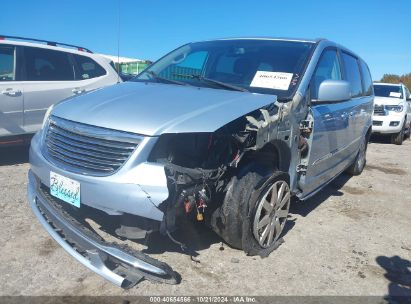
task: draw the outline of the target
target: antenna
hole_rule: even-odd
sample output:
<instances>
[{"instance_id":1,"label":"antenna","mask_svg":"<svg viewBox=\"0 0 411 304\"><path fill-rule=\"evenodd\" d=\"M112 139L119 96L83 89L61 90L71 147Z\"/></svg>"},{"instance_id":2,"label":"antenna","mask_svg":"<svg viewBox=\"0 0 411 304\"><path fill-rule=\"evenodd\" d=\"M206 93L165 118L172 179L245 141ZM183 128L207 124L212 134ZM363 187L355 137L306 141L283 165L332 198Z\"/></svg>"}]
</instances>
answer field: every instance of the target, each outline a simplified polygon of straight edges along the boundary
<instances>
[{"instance_id":1,"label":"antenna","mask_svg":"<svg viewBox=\"0 0 411 304\"><path fill-rule=\"evenodd\" d=\"M117 45L117 79L117 83L121 82L120 81L120 0L118 0L118 22Z\"/></svg>"}]
</instances>

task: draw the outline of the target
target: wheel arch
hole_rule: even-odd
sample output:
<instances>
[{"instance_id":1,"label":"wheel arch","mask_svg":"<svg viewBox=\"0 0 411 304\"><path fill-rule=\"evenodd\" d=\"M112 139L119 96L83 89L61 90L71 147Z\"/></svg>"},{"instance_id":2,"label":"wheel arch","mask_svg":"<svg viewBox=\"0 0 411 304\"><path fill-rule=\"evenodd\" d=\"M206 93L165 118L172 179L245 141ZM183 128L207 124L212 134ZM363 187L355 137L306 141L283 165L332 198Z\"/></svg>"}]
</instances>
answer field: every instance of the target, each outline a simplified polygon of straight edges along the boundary
<instances>
[{"instance_id":1,"label":"wheel arch","mask_svg":"<svg viewBox=\"0 0 411 304\"><path fill-rule=\"evenodd\" d=\"M252 164L257 164L261 167L272 171L274 169L284 172L288 173L291 162L291 151L288 145L285 141L279 140L274 140L264 145L262 148L254 151L249 151L245 156L243 160L240 165L243 166L248 166Z\"/></svg>"}]
</instances>

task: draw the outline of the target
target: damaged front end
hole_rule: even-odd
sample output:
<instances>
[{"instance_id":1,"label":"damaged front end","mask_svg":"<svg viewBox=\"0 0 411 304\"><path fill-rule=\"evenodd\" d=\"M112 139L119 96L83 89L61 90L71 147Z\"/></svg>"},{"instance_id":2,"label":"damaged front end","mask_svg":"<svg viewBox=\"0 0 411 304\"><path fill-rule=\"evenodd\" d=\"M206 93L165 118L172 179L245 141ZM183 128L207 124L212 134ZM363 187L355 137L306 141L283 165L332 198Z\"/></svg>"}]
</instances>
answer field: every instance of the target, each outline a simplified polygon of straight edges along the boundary
<instances>
[{"instance_id":1,"label":"damaged front end","mask_svg":"<svg viewBox=\"0 0 411 304\"><path fill-rule=\"evenodd\" d=\"M268 144L277 139L279 122L282 113L283 104L276 102L238 118L214 132L202 133L191 133L165 134L160 137L149 157L149 161L162 164L165 170L169 195L167 199L157 207L165 214L160 229L162 234L167 235L179 228L184 227L186 221L200 222L210 226L217 232L212 222L213 215L222 204L229 182L238 171L239 167L254 161L258 155ZM259 159L260 162L272 162L267 167L275 167L276 155L269 155L264 159Z\"/></svg>"},{"instance_id":2,"label":"damaged front end","mask_svg":"<svg viewBox=\"0 0 411 304\"><path fill-rule=\"evenodd\" d=\"M50 141L48 132L55 132L46 125L45 129L34 137L30 151L31 169L29 173L28 195L30 204L36 216L51 236L71 255L84 265L113 283L124 288L130 288L143 279L172 284L180 283L180 276L166 264L156 260L137 250L118 242L132 240L145 241L152 232L159 231L185 250L186 246L173 238L172 233L180 228L188 228L185 224L189 221L208 225L218 233L213 221L213 217L222 205L229 183L241 168L257 159L272 169L278 160L271 150L265 148L278 138L279 128L285 104L276 102L272 95L273 101L267 105L241 116L212 132L208 130L189 133L185 132L167 133L158 136L140 136L138 145L124 164L113 174L102 176L80 173L57 160L45 150ZM50 195L50 172L54 172L81 183L81 208L74 207ZM53 123L64 127L65 133L60 133L61 137L65 136L72 143L84 138L91 138L90 149L95 149L94 142L103 140L96 138L98 132L109 135L119 141L118 132L61 119L53 116ZM105 218L101 220L102 225L116 222L114 229L107 231L116 241L110 241L98 231L89 225L85 219L94 216L99 212L104 213ZM89 212L83 218L79 215L83 212ZM283 130L282 134L289 138L289 134ZM107 145L112 143L104 139Z\"/></svg>"}]
</instances>

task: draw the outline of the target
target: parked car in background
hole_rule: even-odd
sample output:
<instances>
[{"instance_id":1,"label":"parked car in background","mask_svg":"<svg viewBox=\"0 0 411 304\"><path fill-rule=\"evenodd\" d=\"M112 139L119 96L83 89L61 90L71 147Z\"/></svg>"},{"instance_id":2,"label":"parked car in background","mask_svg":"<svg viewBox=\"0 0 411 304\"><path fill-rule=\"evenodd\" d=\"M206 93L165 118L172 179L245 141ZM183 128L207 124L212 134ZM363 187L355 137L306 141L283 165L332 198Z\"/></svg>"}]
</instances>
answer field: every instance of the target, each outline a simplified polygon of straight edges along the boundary
<instances>
[{"instance_id":1,"label":"parked car in background","mask_svg":"<svg viewBox=\"0 0 411 304\"><path fill-rule=\"evenodd\" d=\"M178 283L178 275L167 265L131 248L105 240L100 230L87 224L90 219L118 239L143 239L154 231L159 231L181 246L171 234L177 229L192 229L187 220L207 224L230 245L243 250L248 254L266 256L278 247L288 215L292 195L305 200L319 191L344 171L354 175L360 174L365 166L367 145L371 131L374 94L369 69L361 58L346 48L327 40L276 39L266 38L241 38L207 41L187 44L166 55L130 81L59 103L49 112L41 131L36 134L31 143L28 199L34 213L53 238L81 263L121 287L131 287L143 278L170 283Z\"/></svg>"},{"instance_id":2,"label":"parked car in background","mask_svg":"<svg viewBox=\"0 0 411 304\"><path fill-rule=\"evenodd\" d=\"M30 136L40 129L45 113L51 105L68 97L85 93L95 89L117 83L118 79L116 71L110 64L110 60L94 54L86 48L54 42L10 36L0 35L0 146L21 143L26 139L26 135Z\"/></svg>"},{"instance_id":3,"label":"parked car in background","mask_svg":"<svg viewBox=\"0 0 411 304\"><path fill-rule=\"evenodd\" d=\"M411 129L410 127L411 119L411 98L409 89L404 84L380 83L374 83L375 100L372 133L379 134L390 135L392 143L399 145L403 143L404 138L409 137Z\"/></svg>"}]
</instances>

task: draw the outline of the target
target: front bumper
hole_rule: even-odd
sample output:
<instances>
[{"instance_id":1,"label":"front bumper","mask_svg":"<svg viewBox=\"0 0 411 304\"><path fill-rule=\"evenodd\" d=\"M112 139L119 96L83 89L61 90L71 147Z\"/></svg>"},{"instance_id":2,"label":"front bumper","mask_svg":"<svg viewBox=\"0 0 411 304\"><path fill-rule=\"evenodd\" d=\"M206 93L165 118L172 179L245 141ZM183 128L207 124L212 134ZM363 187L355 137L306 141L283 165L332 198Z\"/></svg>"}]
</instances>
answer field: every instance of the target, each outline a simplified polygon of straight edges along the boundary
<instances>
[{"instance_id":1,"label":"front bumper","mask_svg":"<svg viewBox=\"0 0 411 304\"><path fill-rule=\"evenodd\" d=\"M29 203L35 215L46 230L68 253L85 266L116 285L125 288L129 288L133 286L143 279L147 279L166 283L175 284L179 282L180 278L167 264L158 261L142 253L127 247L122 247L117 244L105 242L101 237L91 230L81 225L72 217L54 202L52 197L48 196L40 190L40 182L30 169L28 177L28 197Z\"/></svg>"},{"instance_id":2,"label":"front bumper","mask_svg":"<svg viewBox=\"0 0 411 304\"><path fill-rule=\"evenodd\" d=\"M90 176L74 173L52 163L45 158L41 150L41 133L37 133L33 138L30 149L30 163L31 169L34 174L46 188L50 186L50 170L61 175L79 182L81 186L81 203L90 207L101 210L110 215L120 215L124 213L135 215L154 220L159 221L163 220L163 212L157 207L167 199L169 194L167 186L167 180L163 166L159 164L146 162L137 158L145 154L144 150L149 144L143 142L123 167L113 175L101 177L97 176Z\"/></svg>"},{"instance_id":3,"label":"front bumper","mask_svg":"<svg viewBox=\"0 0 411 304\"><path fill-rule=\"evenodd\" d=\"M390 134L399 133L403 127L404 121L404 117L400 115L392 115L384 116L374 115L373 118L373 122L372 131L373 133ZM395 121L400 123L396 126L390 126L390 123Z\"/></svg>"}]
</instances>

